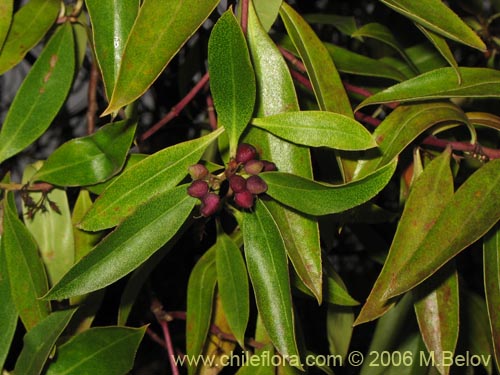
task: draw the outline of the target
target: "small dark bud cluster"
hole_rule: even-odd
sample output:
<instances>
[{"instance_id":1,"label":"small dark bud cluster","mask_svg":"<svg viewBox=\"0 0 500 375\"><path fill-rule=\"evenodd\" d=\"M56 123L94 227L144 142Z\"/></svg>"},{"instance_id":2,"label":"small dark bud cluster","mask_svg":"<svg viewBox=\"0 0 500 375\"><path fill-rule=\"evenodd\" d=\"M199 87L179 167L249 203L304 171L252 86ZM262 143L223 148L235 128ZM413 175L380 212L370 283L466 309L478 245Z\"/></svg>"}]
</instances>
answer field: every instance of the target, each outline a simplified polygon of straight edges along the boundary
<instances>
[{"instance_id":1,"label":"small dark bud cluster","mask_svg":"<svg viewBox=\"0 0 500 375\"><path fill-rule=\"evenodd\" d=\"M221 183L227 180L225 183L229 185L229 190L226 195L232 198L236 206L242 209L249 209L253 207L257 195L265 193L268 189L266 182L258 175L262 172L277 170L276 165L272 162L265 160L260 160L259 155L255 147L244 143L239 145L235 157L230 160L224 172L217 176L211 174L205 166L201 164L197 164L190 166L188 171L193 181L187 189L187 193L191 196L200 199L201 203L200 210L200 214L206 218L216 213L221 208L221 198L219 190L221 189Z\"/></svg>"}]
</instances>

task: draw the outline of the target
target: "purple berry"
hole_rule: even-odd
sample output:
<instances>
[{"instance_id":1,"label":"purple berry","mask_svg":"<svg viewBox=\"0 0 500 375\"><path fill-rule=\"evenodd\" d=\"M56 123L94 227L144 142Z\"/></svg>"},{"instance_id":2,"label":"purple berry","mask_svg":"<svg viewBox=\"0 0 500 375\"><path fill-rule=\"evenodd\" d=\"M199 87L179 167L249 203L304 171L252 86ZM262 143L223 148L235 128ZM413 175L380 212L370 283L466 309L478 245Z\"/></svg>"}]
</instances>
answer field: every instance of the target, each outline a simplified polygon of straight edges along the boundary
<instances>
[{"instance_id":1,"label":"purple berry","mask_svg":"<svg viewBox=\"0 0 500 375\"><path fill-rule=\"evenodd\" d=\"M200 208L200 212L202 216L207 217L212 215L219 209L220 203L220 198L217 194L213 193L207 193L202 199L202 203Z\"/></svg>"},{"instance_id":2,"label":"purple berry","mask_svg":"<svg viewBox=\"0 0 500 375\"><path fill-rule=\"evenodd\" d=\"M261 177L257 176L251 176L247 179L247 183L246 185L249 192L256 195L263 193L267 191L268 187L266 183Z\"/></svg>"},{"instance_id":3,"label":"purple berry","mask_svg":"<svg viewBox=\"0 0 500 375\"><path fill-rule=\"evenodd\" d=\"M236 161L239 163L245 163L253 159L257 156L257 152L255 148L251 145L245 143L241 143L238 147L236 155Z\"/></svg>"},{"instance_id":4,"label":"purple berry","mask_svg":"<svg viewBox=\"0 0 500 375\"><path fill-rule=\"evenodd\" d=\"M250 208L253 206L254 202L254 195L247 190L243 191L235 194L234 199L235 203L240 207L246 209Z\"/></svg>"},{"instance_id":5,"label":"purple berry","mask_svg":"<svg viewBox=\"0 0 500 375\"><path fill-rule=\"evenodd\" d=\"M209 189L208 183L206 181L198 180L194 180L188 188L187 191L190 196L197 198L201 198L205 196L208 193Z\"/></svg>"},{"instance_id":6,"label":"purple berry","mask_svg":"<svg viewBox=\"0 0 500 375\"><path fill-rule=\"evenodd\" d=\"M263 169L264 168L264 164L262 161L253 159L245 163L244 168L245 172L252 175L256 175L260 173Z\"/></svg>"},{"instance_id":7,"label":"purple berry","mask_svg":"<svg viewBox=\"0 0 500 375\"><path fill-rule=\"evenodd\" d=\"M194 164L196 165L191 165L188 169L188 171L190 175L193 180L200 180L205 178L209 173L208 169L203 165L201 164Z\"/></svg>"},{"instance_id":8,"label":"purple berry","mask_svg":"<svg viewBox=\"0 0 500 375\"><path fill-rule=\"evenodd\" d=\"M246 181L242 176L236 175L234 175L229 178L229 184L233 192L237 193L246 190Z\"/></svg>"},{"instance_id":9,"label":"purple berry","mask_svg":"<svg viewBox=\"0 0 500 375\"><path fill-rule=\"evenodd\" d=\"M264 166L263 171L267 172L268 171L277 171L277 168L275 163L265 160L263 160L263 162Z\"/></svg>"}]
</instances>

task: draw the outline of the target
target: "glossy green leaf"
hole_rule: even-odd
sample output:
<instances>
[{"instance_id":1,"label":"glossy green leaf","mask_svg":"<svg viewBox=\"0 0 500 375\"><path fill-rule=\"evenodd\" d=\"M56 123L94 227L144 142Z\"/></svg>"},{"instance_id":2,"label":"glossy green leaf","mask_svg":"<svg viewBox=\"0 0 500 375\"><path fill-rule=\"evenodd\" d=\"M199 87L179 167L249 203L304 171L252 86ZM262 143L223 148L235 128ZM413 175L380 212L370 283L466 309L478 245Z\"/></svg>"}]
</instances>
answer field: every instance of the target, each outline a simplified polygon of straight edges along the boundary
<instances>
[{"instance_id":1,"label":"glossy green leaf","mask_svg":"<svg viewBox=\"0 0 500 375\"><path fill-rule=\"evenodd\" d=\"M259 20L264 30L267 32L275 22L278 15L281 4L283 0L252 0L252 2Z\"/></svg>"},{"instance_id":2,"label":"glossy green leaf","mask_svg":"<svg viewBox=\"0 0 500 375\"><path fill-rule=\"evenodd\" d=\"M413 78L395 85L364 100L357 108L357 110L368 105L392 102L397 101L403 102L445 98L462 97L473 97L477 98L488 97L500 97L500 92L498 89L500 82L500 71L486 68L459 68L462 78L462 83L459 85L456 78L456 71L452 68L441 68L425 73Z\"/></svg>"},{"instance_id":3,"label":"glossy green leaf","mask_svg":"<svg viewBox=\"0 0 500 375\"><path fill-rule=\"evenodd\" d=\"M266 182L268 186L267 194L282 203L304 213L312 215L323 215L341 212L359 205L366 202L377 194L386 186L393 174L397 163L394 161L360 180L341 185L332 185L318 182L300 177L292 174L280 172L270 172L262 173L261 176Z\"/></svg>"},{"instance_id":4,"label":"glossy green leaf","mask_svg":"<svg viewBox=\"0 0 500 375\"><path fill-rule=\"evenodd\" d=\"M380 151L380 155L370 159L360 161L355 172L355 177L359 178L373 172L382 166L390 162L397 156L420 135L433 126L442 123L467 123L468 119L460 108L451 102L439 102L401 105L391 112L374 131L373 136L377 142Z\"/></svg>"},{"instance_id":5,"label":"glossy green leaf","mask_svg":"<svg viewBox=\"0 0 500 375\"><path fill-rule=\"evenodd\" d=\"M131 214L138 206L155 196L173 188L187 175L189 166L198 162L209 144L213 141L223 132L222 128L203 137L175 145L160 151L139 162L116 178L96 201L91 209L80 224L81 229L95 231L112 227Z\"/></svg>"},{"instance_id":6,"label":"glossy green leaf","mask_svg":"<svg viewBox=\"0 0 500 375\"><path fill-rule=\"evenodd\" d=\"M329 25L333 26L337 29L344 34L349 36L357 30L357 26L355 17L349 16L345 16L333 14L317 13L312 14L307 14L303 17L310 23L315 23Z\"/></svg>"},{"instance_id":7,"label":"glossy green leaf","mask_svg":"<svg viewBox=\"0 0 500 375\"><path fill-rule=\"evenodd\" d=\"M485 289L485 293L488 312L490 329L492 338L494 355L497 368L500 368L500 312L498 308L500 305L500 224L495 225L484 238L483 247L483 272Z\"/></svg>"},{"instance_id":8,"label":"glossy green leaf","mask_svg":"<svg viewBox=\"0 0 500 375\"><path fill-rule=\"evenodd\" d=\"M172 238L191 212L197 200L186 194L187 185L183 185L158 195L139 207L131 216L126 219L88 254L66 273L59 283L54 286L45 297L45 299L60 299L83 294L105 287L116 281L138 267L163 245Z\"/></svg>"},{"instance_id":9,"label":"glossy green leaf","mask_svg":"<svg viewBox=\"0 0 500 375\"><path fill-rule=\"evenodd\" d=\"M493 129L500 130L500 117L490 113L480 112L468 112L466 114L471 124L489 127Z\"/></svg>"},{"instance_id":10,"label":"glossy green leaf","mask_svg":"<svg viewBox=\"0 0 500 375\"><path fill-rule=\"evenodd\" d=\"M259 23L251 6L249 10L248 37L248 42L252 60L256 74L257 84L257 104L256 115L262 117L299 109L294 86L288 67L277 47ZM320 304L322 299L322 277L321 252L317 219L309 216L304 216L277 203L268 202L266 203L283 235L288 256L301 280L316 297ZM246 133L244 140L251 144L259 145L263 158L267 160L273 160L281 171L292 173L308 178L312 177L311 159L308 148L287 142L267 132L251 126Z\"/></svg>"},{"instance_id":11,"label":"glossy green leaf","mask_svg":"<svg viewBox=\"0 0 500 375\"><path fill-rule=\"evenodd\" d=\"M285 246L279 230L269 211L263 203L257 200L254 212L245 214L243 221L244 248L248 271L254 290L257 307L265 327L273 344L280 353L285 356L298 356L298 351L295 336L294 318L291 295Z\"/></svg>"},{"instance_id":12,"label":"glossy green leaf","mask_svg":"<svg viewBox=\"0 0 500 375\"><path fill-rule=\"evenodd\" d=\"M140 0L87 0L85 1L92 25L92 31L94 42L95 53L101 70L105 88L108 98L110 98L118 75L123 53L128 36L133 25L139 10Z\"/></svg>"},{"instance_id":13,"label":"glossy green leaf","mask_svg":"<svg viewBox=\"0 0 500 375\"><path fill-rule=\"evenodd\" d=\"M440 0L422 0L417 2L410 0L381 0L381 2L398 12L427 28L445 37L467 45L485 52L486 47L477 34L473 31L446 5Z\"/></svg>"},{"instance_id":14,"label":"glossy green leaf","mask_svg":"<svg viewBox=\"0 0 500 375\"><path fill-rule=\"evenodd\" d=\"M192 356L197 356L201 354L206 340L210 325L212 312L212 307L217 276L215 260L216 252L216 247L213 246L199 259L192 271L188 282L187 301L186 334L186 345L187 355ZM188 374L193 374L195 370L194 365L188 368Z\"/></svg>"},{"instance_id":15,"label":"glossy green leaf","mask_svg":"<svg viewBox=\"0 0 500 375\"><path fill-rule=\"evenodd\" d=\"M28 331L50 314L50 305L47 301L43 301L39 299L48 290L47 279L43 265L39 256L36 243L27 229L17 216L17 212L12 194L8 199L4 200L4 211L2 245L6 260L8 277L11 288L11 294L22 322Z\"/></svg>"},{"instance_id":16,"label":"glossy green leaf","mask_svg":"<svg viewBox=\"0 0 500 375\"><path fill-rule=\"evenodd\" d=\"M394 301L387 301L384 297L384 292L393 275L402 268L406 260L414 254L420 244L424 241L429 229L453 196L453 181L450 169L450 154L449 149L430 163L412 185L409 195L388 255L383 268L371 291L369 296L356 320L356 324L374 320L383 314L394 305Z\"/></svg>"},{"instance_id":17,"label":"glossy green leaf","mask_svg":"<svg viewBox=\"0 0 500 375\"><path fill-rule=\"evenodd\" d=\"M341 114L323 111L295 111L293 112L286 112L265 117L260 117L252 119L252 125L256 126L270 132L279 137L294 143L315 147L327 147L344 150L362 150L378 146L377 145L371 134L358 122L351 118Z\"/></svg>"},{"instance_id":18,"label":"glossy green leaf","mask_svg":"<svg viewBox=\"0 0 500 375\"><path fill-rule=\"evenodd\" d=\"M343 360L348 352L353 330L354 314L351 307L329 305L327 310L326 323L327 337L329 345L329 352L333 355L340 355Z\"/></svg>"},{"instance_id":19,"label":"glossy green leaf","mask_svg":"<svg viewBox=\"0 0 500 375\"><path fill-rule=\"evenodd\" d=\"M13 13L13 0L3 0L0 4L0 51L1 53L6 38L10 30L11 26L12 19Z\"/></svg>"},{"instance_id":20,"label":"glossy green leaf","mask_svg":"<svg viewBox=\"0 0 500 375\"><path fill-rule=\"evenodd\" d=\"M329 43L324 43L325 46L340 72L364 76L386 78L400 82L406 79L406 76L397 69L382 61L368 57Z\"/></svg>"},{"instance_id":21,"label":"glossy green leaf","mask_svg":"<svg viewBox=\"0 0 500 375\"><path fill-rule=\"evenodd\" d=\"M47 370L47 375L77 375L88 374L111 375L121 375L129 372L133 368L135 354L144 335L146 327L139 328L117 327L97 327L88 330L74 337L59 348L56 360L52 363Z\"/></svg>"},{"instance_id":22,"label":"glossy green leaf","mask_svg":"<svg viewBox=\"0 0 500 375\"><path fill-rule=\"evenodd\" d=\"M391 47L405 60L408 65L413 71L413 73L417 73L418 69L408 55L403 47L399 42L394 36L391 31L387 26L377 23L370 23L365 25L364 25L354 32L351 36L361 38L366 37L375 39Z\"/></svg>"},{"instance_id":23,"label":"glossy green leaf","mask_svg":"<svg viewBox=\"0 0 500 375\"><path fill-rule=\"evenodd\" d=\"M281 17L289 35L307 70L318 103L321 110L334 112L353 117L350 103L335 65L326 48L307 22L292 8L287 4L283 2L280 12Z\"/></svg>"},{"instance_id":24,"label":"glossy green leaf","mask_svg":"<svg viewBox=\"0 0 500 375\"><path fill-rule=\"evenodd\" d=\"M245 332L249 317L249 287L246 266L239 248L227 234L223 233L219 233L217 237L216 254L216 263L218 288L223 308L230 328L241 347L244 347Z\"/></svg>"},{"instance_id":25,"label":"glossy green leaf","mask_svg":"<svg viewBox=\"0 0 500 375\"><path fill-rule=\"evenodd\" d=\"M126 120L106 125L93 134L85 137L72 139L61 146L52 153L39 171L34 175L33 180L39 180L62 186L79 186L96 184L105 180L119 172L124 165L126 156L134 137L136 125Z\"/></svg>"},{"instance_id":26,"label":"glossy green leaf","mask_svg":"<svg viewBox=\"0 0 500 375\"><path fill-rule=\"evenodd\" d=\"M426 282L416 289L415 294L416 301L414 306L418 323L423 340L429 353L433 353L435 360L436 366L441 374L450 374L450 366L446 365L446 356L450 357L448 353L454 353L458 338L459 332L459 294L458 275L454 263L450 263L449 266L444 268Z\"/></svg>"},{"instance_id":27,"label":"glossy green leaf","mask_svg":"<svg viewBox=\"0 0 500 375\"><path fill-rule=\"evenodd\" d=\"M8 112L0 132L0 162L23 150L43 134L59 111L65 100L71 86L73 79L75 64L75 56L73 34L70 23L59 27L49 41L21 85Z\"/></svg>"},{"instance_id":28,"label":"glossy green leaf","mask_svg":"<svg viewBox=\"0 0 500 375\"><path fill-rule=\"evenodd\" d=\"M31 0L14 14L10 28L6 27L8 32L4 41L0 56L0 75L13 67L22 61L27 52L39 43L55 22L60 8L60 2L57 0ZM4 15L8 16L8 9Z\"/></svg>"},{"instance_id":29,"label":"glossy green leaf","mask_svg":"<svg viewBox=\"0 0 500 375\"><path fill-rule=\"evenodd\" d=\"M394 274L385 293L386 298L398 295L420 283L435 272L448 261L469 245L474 242L487 232L500 219L500 160L493 160L484 165L462 184L446 207L435 221L420 245L415 251L411 257L407 257L399 272Z\"/></svg>"},{"instance_id":30,"label":"glossy green leaf","mask_svg":"<svg viewBox=\"0 0 500 375\"><path fill-rule=\"evenodd\" d=\"M446 41L443 37L428 29L418 24L415 24L427 38L452 67L454 68L457 75L458 84L462 83L461 82L461 75L459 70L458 65L453 54Z\"/></svg>"},{"instance_id":31,"label":"glossy green leaf","mask_svg":"<svg viewBox=\"0 0 500 375\"><path fill-rule=\"evenodd\" d=\"M229 139L230 151L231 156L235 156L239 138L250 120L254 109L256 91L254 74L244 35L234 15L231 8L219 18L211 33L208 45L208 65L210 77L210 87L218 117L218 125L226 128Z\"/></svg>"},{"instance_id":32,"label":"glossy green leaf","mask_svg":"<svg viewBox=\"0 0 500 375\"><path fill-rule=\"evenodd\" d=\"M41 373L56 341L62 333L68 324L76 309L53 312L43 320L37 324L34 328L25 335L23 341L23 348L16 362L14 370L15 374L32 375L37 375Z\"/></svg>"},{"instance_id":33,"label":"glossy green leaf","mask_svg":"<svg viewBox=\"0 0 500 375\"><path fill-rule=\"evenodd\" d=\"M46 269L50 285L57 283L60 279L74 263L74 240L70 209L66 192L61 189L53 189L47 194L46 199L50 201L45 204L46 210L37 211L31 219L28 214L29 208L23 203L23 215L24 223L37 243L39 251ZM40 167L41 163L26 166L23 176L23 183L27 183ZM35 202L40 202L43 198L43 193L37 192L30 192L28 196ZM56 210L49 205L55 205Z\"/></svg>"},{"instance_id":34,"label":"glossy green leaf","mask_svg":"<svg viewBox=\"0 0 500 375\"><path fill-rule=\"evenodd\" d=\"M161 0L146 0L142 4L125 46L120 67L108 108L104 111L103 115L110 114L117 111L122 107L130 103L142 95L153 83L184 44L197 30L218 4L218 0L208 0L201 2L194 0L165 1Z\"/></svg>"}]
</instances>

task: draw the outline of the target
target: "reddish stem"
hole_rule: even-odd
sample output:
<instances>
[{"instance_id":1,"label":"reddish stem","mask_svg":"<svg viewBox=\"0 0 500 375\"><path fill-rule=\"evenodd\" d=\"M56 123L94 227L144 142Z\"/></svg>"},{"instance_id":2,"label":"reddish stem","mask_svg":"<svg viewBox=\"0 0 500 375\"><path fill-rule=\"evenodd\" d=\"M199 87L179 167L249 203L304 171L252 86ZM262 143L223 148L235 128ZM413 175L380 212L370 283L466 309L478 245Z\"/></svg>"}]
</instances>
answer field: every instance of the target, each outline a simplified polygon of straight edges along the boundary
<instances>
[{"instance_id":1,"label":"reddish stem","mask_svg":"<svg viewBox=\"0 0 500 375\"><path fill-rule=\"evenodd\" d=\"M95 60L93 60L91 66L89 81L88 94L88 99L87 122L87 134L92 134L95 130L96 114L98 109L97 100L97 85L99 77L99 71Z\"/></svg>"},{"instance_id":2,"label":"reddish stem","mask_svg":"<svg viewBox=\"0 0 500 375\"><path fill-rule=\"evenodd\" d=\"M172 372L173 375L179 375L179 371L175 362L175 354L169 329L168 324L168 320L171 320L170 316L165 312L161 304L157 298L153 298L151 305L151 310L154 314L157 321L161 326L164 338L164 347L166 348Z\"/></svg>"},{"instance_id":3,"label":"reddish stem","mask_svg":"<svg viewBox=\"0 0 500 375\"><path fill-rule=\"evenodd\" d=\"M206 102L208 115L209 123L212 130L216 130L217 128L217 118L215 112L213 100L212 96L208 93L206 97Z\"/></svg>"},{"instance_id":4,"label":"reddish stem","mask_svg":"<svg viewBox=\"0 0 500 375\"><path fill-rule=\"evenodd\" d=\"M241 24L242 30L245 35L247 34L248 20L248 14L249 4L249 0L242 0L241 11Z\"/></svg>"}]
</instances>

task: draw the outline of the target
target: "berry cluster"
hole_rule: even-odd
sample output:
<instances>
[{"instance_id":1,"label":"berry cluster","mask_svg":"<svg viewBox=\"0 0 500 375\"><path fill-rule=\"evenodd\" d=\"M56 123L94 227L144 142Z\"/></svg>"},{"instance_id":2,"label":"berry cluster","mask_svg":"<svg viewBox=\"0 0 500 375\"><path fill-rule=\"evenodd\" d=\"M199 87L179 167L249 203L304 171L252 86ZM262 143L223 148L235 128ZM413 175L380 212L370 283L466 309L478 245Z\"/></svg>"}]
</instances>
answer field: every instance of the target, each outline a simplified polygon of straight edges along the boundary
<instances>
[{"instance_id":1,"label":"berry cluster","mask_svg":"<svg viewBox=\"0 0 500 375\"><path fill-rule=\"evenodd\" d=\"M201 164L192 165L189 169L189 173L194 181L188 188L188 194L201 200L200 212L202 216L207 217L213 215L221 207L221 197L214 191L218 191L224 179L228 181L229 187L227 194L228 197L232 196L235 204L240 208L247 209L253 207L256 196L267 191L267 185L263 179L257 175L264 171L273 171L277 170L275 163L264 160L259 160L257 150L252 146L248 144L240 144L237 150L236 157L231 159L225 171L221 175L215 176L209 173L206 167Z\"/></svg>"}]
</instances>

